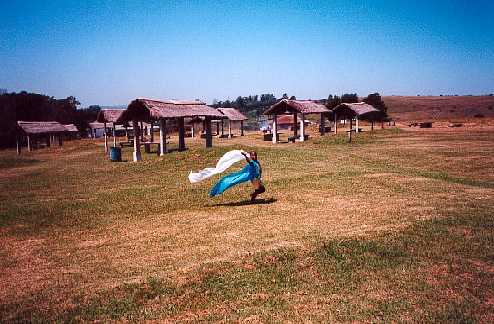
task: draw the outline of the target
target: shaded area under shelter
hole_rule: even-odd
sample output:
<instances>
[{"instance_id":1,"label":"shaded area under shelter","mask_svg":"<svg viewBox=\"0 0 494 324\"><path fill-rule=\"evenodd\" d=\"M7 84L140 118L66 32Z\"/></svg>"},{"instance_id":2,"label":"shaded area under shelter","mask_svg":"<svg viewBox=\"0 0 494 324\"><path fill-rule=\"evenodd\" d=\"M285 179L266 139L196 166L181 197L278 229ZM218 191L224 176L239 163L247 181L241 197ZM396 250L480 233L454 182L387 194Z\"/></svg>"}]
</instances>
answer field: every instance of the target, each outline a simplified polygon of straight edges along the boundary
<instances>
[{"instance_id":1,"label":"shaded area under shelter","mask_svg":"<svg viewBox=\"0 0 494 324\"><path fill-rule=\"evenodd\" d=\"M244 121L248 120L248 118L235 108L218 108L219 111L227 117L228 121L228 138L231 138L233 136L232 131L232 122L240 122L240 135L244 137ZM224 136L223 129L224 129L223 124L223 118L221 121L221 134L222 138Z\"/></svg>"},{"instance_id":2,"label":"shaded area under shelter","mask_svg":"<svg viewBox=\"0 0 494 324\"><path fill-rule=\"evenodd\" d=\"M366 120L371 122L371 129L373 129L375 121L380 121L383 117L383 113L379 110L368 104L363 102L358 103L343 103L333 108L334 128L334 132L337 133L338 121L344 119L344 120L349 119L350 121L350 132L360 132L359 124L359 120ZM353 119L355 119L355 129L351 128L353 127Z\"/></svg>"},{"instance_id":3,"label":"shaded area under shelter","mask_svg":"<svg viewBox=\"0 0 494 324\"><path fill-rule=\"evenodd\" d=\"M43 138L47 147L58 142L58 146L62 146L63 140L63 135L67 133L67 128L58 122L54 121L17 121L17 155L21 154L23 140L26 139L28 151L32 151L34 147L37 147Z\"/></svg>"},{"instance_id":4,"label":"shaded area under shelter","mask_svg":"<svg viewBox=\"0 0 494 324\"><path fill-rule=\"evenodd\" d=\"M311 100L295 100L283 99L270 107L264 111L264 115L272 116L272 143L278 143L278 136L277 117L280 115L293 115L293 137L288 139L294 141L298 137L300 141L305 141L307 137L305 134L305 116L311 114L320 114L320 131L323 136L325 132L325 119L331 116L331 111L324 105ZM300 135L296 134L300 128ZM297 115L301 115L299 120ZM300 123L300 127L296 126Z\"/></svg>"}]
</instances>

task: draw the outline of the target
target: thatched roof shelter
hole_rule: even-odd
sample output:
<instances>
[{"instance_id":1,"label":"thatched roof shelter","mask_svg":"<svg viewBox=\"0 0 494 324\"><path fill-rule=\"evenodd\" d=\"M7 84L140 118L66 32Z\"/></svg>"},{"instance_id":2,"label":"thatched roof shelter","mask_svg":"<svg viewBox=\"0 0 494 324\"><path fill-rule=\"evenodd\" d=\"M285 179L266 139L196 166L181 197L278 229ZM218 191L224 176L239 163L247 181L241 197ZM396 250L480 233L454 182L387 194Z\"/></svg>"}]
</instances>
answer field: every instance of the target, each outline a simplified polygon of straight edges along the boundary
<instances>
[{"instance_id":1,"label":"thatched roof shelter","mask_svg":"<svg viewBox=\"0 0 494 324\"><path fill-rule=\"evenodd\" d=\"M122 114L118 120L119 122L123 121L138 120L149 121L153 120L179 118L202 116L209 117L213 119L220 119L225 117L222 113L215 109L208 106L204 103L199 101L173 100L136 99L130 103L127 109Z\"/></svg>"},{"instance_id":2,"label":"thatched roof shelter","mask_svg":"<svg viewBox=\"0 0 494 324\"><path fill-rule=\"evenodd\" d=\"M333 113L337 114L338 116L345 117L350 117L352 118L357 117L365 119L371 117L377 117L383 114L382 112L371 105L361 102L359 103L343 103L337 106L333 109Z\"/></svg>"},{"instance_id":3,"label":"thatched roof shelter","mask_svg":"<svg viewBox=\"0 0 494 324\"><path fill-rule=\"evenodd\" d=\"M324 125L326 117L331 114L331 111L325 106L312 100L295 100L283 99L270 107L264 111L264 114L273 116L272 132L277 135L272 137L273 143L277 143L278 139L277 130L278 132L277 123L277 115L293 115L293 137L289 138L294 140L298 137L297 132L298 128L296 123L300 123L300 141L305 141L306 137L304 123L304 115L309 114L320 114L320 131L323 136L325 132L325 127ZM302 114L300 121L297 117L298 114Z\"/></svg>"},{"instance_id":4,"label":"thatched roof shelter","mask_svg":"<svg viewBox=\"0 0 494 324\"><path fill-rule=\"evenodd\" d=\"M20 155L21 153L21 148L24 136L26 139L28 151L33 151L33 146L36 147L40 139L45 138L47 147L55 142L55 138L58 137L58 143L61 147L62 143L62 136L68 132L66 127L58 122L54 121L17 121L18 128L17 143L17 154Z\"/></svg>"},{"instance_id":5,"label":"thatched roof shelter","mask_svg":"<svg viewBox=\"0 0 494 324\"><path fill-rule=\"evenodd\" d=\"M124 109L103 109L98 112L97 118L96 121L103 123L117 123L117 122L121 116L124 111Z\"/></svg>"},{"instance_id":6,"label":"thatched roof shelter","mask_svg":"<svg viewBox=\"0 0 494 324\"><path fill-rule=\"evenodd\" d=\"M248 118L235 108L218 108L217 110L221 112L228 120L228 133L227 137L229 138L233 137L232 128L232 122L240 122L240 135L244 137L244 121L248 120ZM223 120L221 120L221 137L224 137L223 128ZM218 130L219 128L219 124L218 126Z\"/></svg>"},{"instance_id":7,"label":"thatched roof shelter","mask_svg":"<svg viewBox=\"0 0 494 324\"><path fill-rule=\"evenodd\" d=\"M355 118L355 127L354 131L358 133L360 131L359 124L359 119L369 120L372 122L371 129L375 128L374 127L374 121L383 119L383 113L379 110L368 104L363 102L358 103L343 103L337 106L333 110L335 125L335 133L337 133L337 121L340 119L344 119L348 118L350 121L350 129L349 134L351 140L352 124L352 119Z\"/></svg>"},{"instance_id":8,"label":"thatched roof shelter","mask_svg":"<svg viewBox=\"0 0 494 324\"><path fill-rule=\"evenodd\" d=\"M47 134L62 133L68 131L61 123L54 121L45 122L47 121L38 121L34 122L30 121L17 121L19 128L22 132L27 135L38 135Z\"/></svg>"},{"instance_id":9,"label":"thatched roof shelter","mask_svg":"<svg viewBox=\"0 0 494 324\"><path fill-rule=\"evenodd\" d=\"M264 115L277 115L298 113L303 114L315 114L324 113L329 114L332 112L327 107L321 104L315 102L311 100L294 100L284 99L273 105L264 111Z\"/></svg>"},{"instance_id":10,"label":"thatched roof shelter","mask_svg":"<svg viewBox=\"0 0 494 324\"><path fill-rule=\"evenodd\" d=\"M65 124L67 125L62 125L65 127L66 131L74 133L75 132L79 132L78 128L73 124Z\"/></svg>"},{"instance_id":11,"label":"thatched roof shelter","mask_svg":"<svg viewBox=\"0 0 494 324\"><path fill-rule=\"evenodd\" d=\"M229 120L234 121L243 121L248 120L248 118L235 108L219 108L216 110L218 110L228 118Z\"/></svg>"},{"instance_id":12,"label":"thatched roof shelter","mask_svg":"<svg viewBox=\"0 0 494 324\"><path fill-rule=\"evenodd\" d=\"M178 125L179 137L178 150L182 151L186 149L185 142L185 118L192 118L201 116L205 118L206 147L212 147L211 122L212 119L223 119L227 117L219 111L208 106L203 102L196 100L156 100L140 98L132 101L127 108L118 119L116 123L124 123L132 120L135 135L140 133L137 121L144 121L151 122L158 121L160 130L159 151L160 156L164 155L167 151L166 144L166 126L167 120L173 119L177 121ZM141 160L139 136L134 136L134 161ZM151 143L144 143L150 145Z\"/></svg>"},{"instance_id":13,"label":"thatched roof shelter","mask_svg":"<svg viewBox=\"0 0 494 324\"><path fill-rule=\"evenodd\" d=\"M88 123L89 128L92 129L101 129L105 128L105 124L103 122L99 122L96 121Z\"/></svg>"}]
</instances>

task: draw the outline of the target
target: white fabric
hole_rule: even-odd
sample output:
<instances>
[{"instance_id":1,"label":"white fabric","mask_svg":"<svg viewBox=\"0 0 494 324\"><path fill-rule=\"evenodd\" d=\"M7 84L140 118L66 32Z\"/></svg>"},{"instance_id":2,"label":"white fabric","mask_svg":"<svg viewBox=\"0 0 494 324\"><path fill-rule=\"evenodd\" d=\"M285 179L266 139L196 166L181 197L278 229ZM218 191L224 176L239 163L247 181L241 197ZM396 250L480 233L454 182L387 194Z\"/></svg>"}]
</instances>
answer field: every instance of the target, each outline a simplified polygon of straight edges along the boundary
<instances>
[{"instance_id":1,"label":"white fabric","mask_svg":"<svg viewBox=\"0 0 494 324\"><path fill-rule=\"evenodd\" d=\"M208 178L212 176L223 172L230 167L235 163L245 159L245 156L241 153L247 153L241 150L233 150L226 153L221 157L217 163L215 168L206 168L196 173L190 172L188 178L191 183L196 183Z\"/></svg>"}]
</instances>

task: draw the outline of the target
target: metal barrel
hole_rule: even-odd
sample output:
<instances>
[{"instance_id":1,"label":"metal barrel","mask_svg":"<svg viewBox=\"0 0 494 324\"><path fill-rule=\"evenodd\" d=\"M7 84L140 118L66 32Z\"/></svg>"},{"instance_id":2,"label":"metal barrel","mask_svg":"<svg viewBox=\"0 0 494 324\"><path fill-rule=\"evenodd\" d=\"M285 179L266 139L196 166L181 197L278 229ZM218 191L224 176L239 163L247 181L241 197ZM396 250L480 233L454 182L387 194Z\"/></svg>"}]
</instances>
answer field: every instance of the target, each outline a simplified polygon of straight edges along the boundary
<instances>
[{"instance_id":1,"label":"metal barrel","mask_svg":"<svg viewBox=\"0 0 494 324\"><path fill-rule=\"evenodd\" d=\"M110 161L115 162L121 162L121 148L117 147L111 147L110 150Z\"/></svg>"}]
</instances>

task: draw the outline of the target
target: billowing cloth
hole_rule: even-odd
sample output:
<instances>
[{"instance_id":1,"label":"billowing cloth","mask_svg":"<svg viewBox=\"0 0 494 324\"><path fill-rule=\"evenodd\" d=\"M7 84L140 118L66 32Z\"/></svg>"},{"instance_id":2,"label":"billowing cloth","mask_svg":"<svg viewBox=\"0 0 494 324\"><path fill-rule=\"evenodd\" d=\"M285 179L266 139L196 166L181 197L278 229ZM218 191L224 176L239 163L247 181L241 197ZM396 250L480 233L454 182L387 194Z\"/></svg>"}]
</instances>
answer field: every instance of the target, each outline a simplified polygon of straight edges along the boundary
<instances>
[{"instance_id":1,"label":"billowing cloth","mask_svg":"<svg viewBox=\"0 0 494 324\"><path fill-rule=\"evenodd\" d=\"M209 193L210 196L213 197L221 194L228 189L238 184L255 179L259 179L261 176L261 170L260 166L258 162L252 160L241 170L237 172L227 175L220 179L220 181L216 183Z\"/></svg>"},{"instance_id":2,"label":"billowing cloth","mask_svg":"<svg viewBox=\"0 0 494 324\"><path fill-rule=\"evenodd\" d=\"M208 178L212 176L223 172L235 163L245 159L245 156L241 153L247 153L241 150L233 150L224 154L217 163L215 168L206 168L196 173L190 172L188 178L191 183L196 183Z\"/></svg>"}]
</instances>

